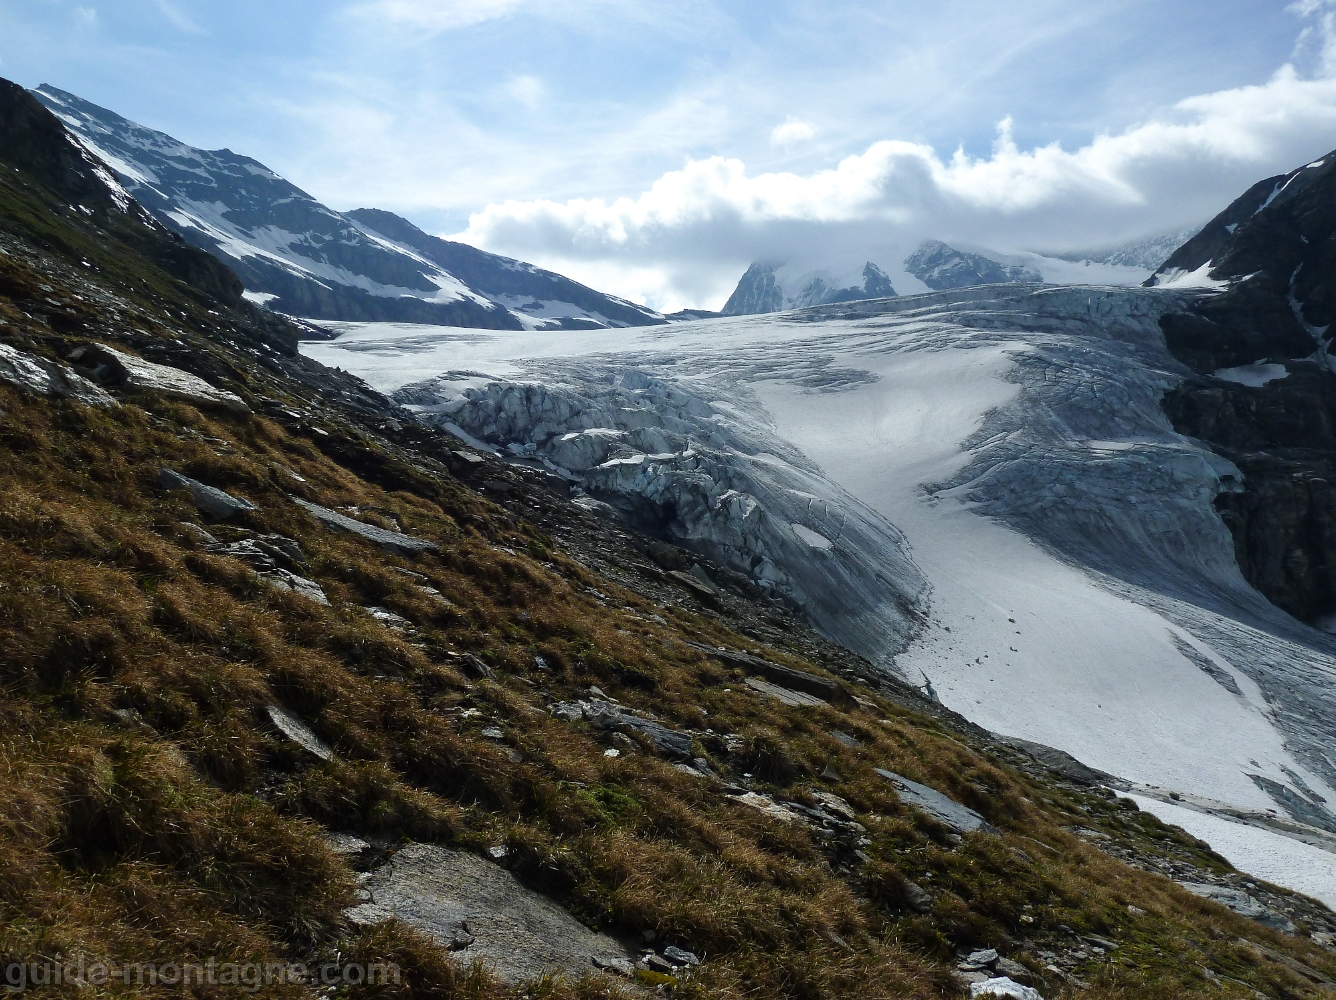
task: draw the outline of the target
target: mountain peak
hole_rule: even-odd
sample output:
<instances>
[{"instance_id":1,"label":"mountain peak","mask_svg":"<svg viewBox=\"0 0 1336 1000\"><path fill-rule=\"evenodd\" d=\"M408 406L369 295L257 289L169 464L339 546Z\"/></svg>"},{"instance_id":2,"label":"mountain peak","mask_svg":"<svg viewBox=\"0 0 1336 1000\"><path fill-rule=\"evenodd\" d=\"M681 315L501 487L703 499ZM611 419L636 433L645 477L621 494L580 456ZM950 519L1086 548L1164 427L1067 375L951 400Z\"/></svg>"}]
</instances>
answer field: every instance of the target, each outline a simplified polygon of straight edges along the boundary
<instances>
[{"instance_id":1,"label":"mountain peak","mask_svg":"<svg viewBox=\"0 0 1336 1000\"><path fill-rule=\"evenodd\" d=\"M786 283L779 275L783 265L753 263L743 275L722 311L722 315L741 315L760 314L832 303L895 296L896 292L890 280L882 269L869 260L862 269L863 284L840 287L832 281L827 271L810 272Z\"/></svg>"}]
</instances>

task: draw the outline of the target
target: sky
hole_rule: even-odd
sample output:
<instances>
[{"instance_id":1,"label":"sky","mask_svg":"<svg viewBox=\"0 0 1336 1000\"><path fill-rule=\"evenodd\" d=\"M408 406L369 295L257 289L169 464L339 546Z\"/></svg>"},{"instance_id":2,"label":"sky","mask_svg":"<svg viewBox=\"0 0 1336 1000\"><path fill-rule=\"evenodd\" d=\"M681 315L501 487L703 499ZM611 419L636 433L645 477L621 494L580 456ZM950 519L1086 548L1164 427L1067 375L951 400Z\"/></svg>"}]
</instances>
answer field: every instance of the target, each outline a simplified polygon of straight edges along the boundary
<instances>
[{"instance_id":1,"label":"sky","mask_svg":"<svg viewBox=\"0 0 1336 1000\"><path fill-rule=\"evenodd\" d=\"M827 269L838 280L872 259L891 271L926 237L1001 251L1061 252L1098 247L1202 224L1257 179L1295 167L1336 147L1336 0L936 0L822 0L0 0L0 75L28 86L49 83L194 145L250 154L334 208L378 207L398 212L427 230L558 270L603 290L663 308L718 307L751 261Z\"/></svg>"}]
</instances>

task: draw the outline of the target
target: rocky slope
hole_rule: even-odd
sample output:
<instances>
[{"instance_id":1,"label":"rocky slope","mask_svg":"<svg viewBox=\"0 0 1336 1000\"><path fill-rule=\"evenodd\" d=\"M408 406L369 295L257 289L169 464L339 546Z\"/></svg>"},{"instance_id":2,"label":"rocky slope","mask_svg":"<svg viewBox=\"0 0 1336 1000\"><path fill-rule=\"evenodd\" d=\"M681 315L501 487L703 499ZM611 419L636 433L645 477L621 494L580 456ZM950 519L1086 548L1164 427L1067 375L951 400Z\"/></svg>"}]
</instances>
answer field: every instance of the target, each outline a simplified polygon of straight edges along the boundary
<instances>
[{"instance_id":1,"label":"rocky slope","mask_svg":"<svg viewBox=\"0 0 1336 1000\"><path fill-rule=\"evenodd\" d=\"M225 150L198 150L51 86L33 91L85 147L110 167L125 190L190 244L208 250L239 274L252 300L279 312L329 320L380 320L505 329L563 329L655 324L665 320L652 310L601 293L552 272L427 235L393 213L366 209L344 214L333 211L253 159Z\"/></svg>"},{"instance_id":2,"label":"rocky slope","mask_svg":"<svg viewBox=\"0 0 1336 1000\"><path fill-rule=\"evenodd\" d=\"M719 315L729 316L762 314L822 304L888 297L897 295L891 281L878 266L868 261L862 271L862 284L842 287L827 273L807 273L800 275L780 274L782 268L772 265L752 264L745 273Z\"/></svg>"}]
</instances>

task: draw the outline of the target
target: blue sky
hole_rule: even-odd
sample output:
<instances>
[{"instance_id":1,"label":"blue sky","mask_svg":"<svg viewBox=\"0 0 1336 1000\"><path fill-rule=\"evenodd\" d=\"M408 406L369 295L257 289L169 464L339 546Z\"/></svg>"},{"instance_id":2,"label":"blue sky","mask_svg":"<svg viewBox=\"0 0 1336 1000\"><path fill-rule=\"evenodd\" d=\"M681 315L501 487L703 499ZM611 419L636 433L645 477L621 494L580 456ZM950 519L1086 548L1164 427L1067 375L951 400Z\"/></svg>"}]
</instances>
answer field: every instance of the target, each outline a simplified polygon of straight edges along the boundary
<instances>
[{"instance_id":1,"label":"blue sky","mask_svg":"<svg viewBox=\"0 0 1336 1000\"><path fill-rule=\"evenodd\" d=\"M1057 249L1102 243L1205 219L1253 180L1336 148L1331 11L1325 0L1086 0L887 2L583 0L0 0L0 74L28 86L49 82L190 143L251 154L337 209L371 205L398 211L424 227L553 267L617 292L663 305L716 304L750 258L892 254L929 234L1004 249ZM1056 143L1065 156L1031 155Z\"/></svg>"}]
</instances>

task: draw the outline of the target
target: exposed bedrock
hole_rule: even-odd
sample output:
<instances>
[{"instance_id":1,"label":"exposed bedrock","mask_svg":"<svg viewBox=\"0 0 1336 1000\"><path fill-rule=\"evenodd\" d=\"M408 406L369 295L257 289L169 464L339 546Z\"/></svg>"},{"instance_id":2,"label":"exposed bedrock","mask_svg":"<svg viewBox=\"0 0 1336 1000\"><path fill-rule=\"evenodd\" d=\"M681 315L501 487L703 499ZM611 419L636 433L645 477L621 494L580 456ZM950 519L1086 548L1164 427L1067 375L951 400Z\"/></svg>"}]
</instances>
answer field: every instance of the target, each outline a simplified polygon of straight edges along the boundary
<instances>
[{"instance_id":1,"label":"exposed bedrock","mask_svg":"<svg viewBox=\"0 0 1336 1000\"><path fill-rule=\"evenodd\" d=\"M887 667L919 627L928 589L898 529L832 483L801 453L772 434L735 393L731 402L709 399L698 384L647 375L631 364L590 361L542 362L542 381L497 381L458 389L450 374L398 391L397 401L456 424L477 438L514 454L541 459L569 474L591 493L618 506L643 527L740 572L801 607L831 637Z\"/></svg>"},{"instance_id":2,"label":"exposed bedrock","mask_svg":"<svg viewBox=\"0 0 1336 1000\"><path fill-rule=\"evenodd\" d=\"M1322 624L1336 612L1336 442L1336 376L1313 360L1284 362L1287 376L1255 387L1208 377L1190 380L1165 396L1165 407L1179 431L1210 443L1219 454L1230 459L1243 473L1242 489L1216 498L1216 506L1233 535L1238 566L1246 579L1272 602L1300 620Z\"/></svg>"}]
</instances>

